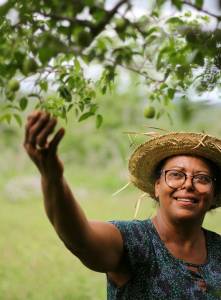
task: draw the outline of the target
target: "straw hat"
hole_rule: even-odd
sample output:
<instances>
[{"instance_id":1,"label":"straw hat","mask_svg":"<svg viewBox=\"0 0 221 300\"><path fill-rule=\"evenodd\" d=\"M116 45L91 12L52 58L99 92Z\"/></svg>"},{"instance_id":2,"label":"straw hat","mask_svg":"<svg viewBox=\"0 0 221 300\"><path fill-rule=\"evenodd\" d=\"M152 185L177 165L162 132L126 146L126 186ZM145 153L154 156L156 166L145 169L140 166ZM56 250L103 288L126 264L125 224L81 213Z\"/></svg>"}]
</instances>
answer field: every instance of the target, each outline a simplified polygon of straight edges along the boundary
<instances>
[{"instance_id":1,"label":"straw hat","mask_svg":"<svg viewBox=\"0 0 221 300\"><path fill-rule=\"evenodd\" d=\"M131 156L129 162L130 179L134 185L154 198L155 198L154 186L155 182L155 172L156 168L162 160L171 156L186 154L199 156L208 159L213 162L221 169L221 140L215 137L201 133L197 133L178 132L174 133L169 133L162 135L157 135L138 147ZM221 203L217 203L217 207L221 205Z\"/></svg>"}]
</instances>

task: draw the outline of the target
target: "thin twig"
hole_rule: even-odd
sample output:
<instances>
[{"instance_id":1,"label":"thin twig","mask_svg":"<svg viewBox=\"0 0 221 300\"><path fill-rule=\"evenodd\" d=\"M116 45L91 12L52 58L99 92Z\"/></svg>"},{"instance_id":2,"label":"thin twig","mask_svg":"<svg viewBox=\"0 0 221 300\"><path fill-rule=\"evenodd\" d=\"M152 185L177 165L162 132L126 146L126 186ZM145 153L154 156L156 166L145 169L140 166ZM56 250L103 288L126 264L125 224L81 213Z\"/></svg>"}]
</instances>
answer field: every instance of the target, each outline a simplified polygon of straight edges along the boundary
<instances>
[{"instance_id":1,"label":"thin twig","mask_svg":"<svg viewBox=\"0 0 221 300\"><path fill-rule=\"evenodd\" d=\"M188 1L183 1L183 4L187 5L201 12L213 17L218 19L219 21L221 20L221 16L219 15L214 14L202 8L195 5L196 4L191 3Z\"/></svg>"},{"instance_id":2,"label":"thin twig","mask_svg":"<svg viewBox=\"0 0 221 300\"><path fill-rule=\"evenodd\" d=\"M121 0L111 9L113 10L107 11L107 13L106 18L99 23L98 24L96 27L92 28L93 37L96 37L99 33L103 31L106 26L117 12L120 7L125 4L128 3L129 6L129 1L127 0Z\"/></svg>"}]
</instances>

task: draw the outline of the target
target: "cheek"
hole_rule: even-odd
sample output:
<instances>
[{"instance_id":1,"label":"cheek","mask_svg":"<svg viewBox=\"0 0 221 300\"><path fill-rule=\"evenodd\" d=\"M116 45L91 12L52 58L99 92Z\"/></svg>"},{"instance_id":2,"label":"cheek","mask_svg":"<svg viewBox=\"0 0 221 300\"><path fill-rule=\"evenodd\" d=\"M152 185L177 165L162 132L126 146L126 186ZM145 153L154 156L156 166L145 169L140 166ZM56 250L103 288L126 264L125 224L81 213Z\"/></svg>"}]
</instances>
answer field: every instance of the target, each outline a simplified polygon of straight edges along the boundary
<instances>
[{"instance_id":1,"label":"cheek","mask_svg":"<svg viewBox=\"0 0 221 300\"><path fill-rule=\"evenodd\" d=\"M162 178L161 178L157 180L155 184L155 197L157 198L163 195L165 196L167 194L169 194L167 193L171 191L170 190Z\"/></svg>"}]
</instances>

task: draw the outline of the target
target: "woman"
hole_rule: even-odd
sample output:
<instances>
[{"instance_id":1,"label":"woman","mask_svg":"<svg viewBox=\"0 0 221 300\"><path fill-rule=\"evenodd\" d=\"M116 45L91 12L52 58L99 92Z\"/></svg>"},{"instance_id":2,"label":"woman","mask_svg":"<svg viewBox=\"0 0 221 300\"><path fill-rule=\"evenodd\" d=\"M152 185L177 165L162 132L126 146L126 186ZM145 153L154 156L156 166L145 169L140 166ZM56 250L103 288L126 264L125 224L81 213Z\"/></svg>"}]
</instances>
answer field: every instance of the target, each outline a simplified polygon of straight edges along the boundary
<instances>
[{"instance_id":1,"label":"woman","mask_svg":"<svg viewBox=\"0 0 221 300\"><path fill-rule=\"evenodd\" d=\"M57 233L69 250L75 255L88 267L93 270L106 273L108 281L108 299L115 300L176 299L221 299L221 239L219 235L202 228L202 222L207 211L220 205L219 177L221 166L221 140L206 135L190 133L172 133L156 137L137 148L131 157L129 167L132 182L139 188L154 197L159 203L156 215L152 220L117 221L109 222L89 221L74 197L63 175L63 166L57 155L57 147L64 134L64 130L60 129L49 143L48 138L55 128L56 120L46 113L38 111L30 115L27 122L24 146L27 152L40 171L46 212Z\"/></svg>"}]
</instances>

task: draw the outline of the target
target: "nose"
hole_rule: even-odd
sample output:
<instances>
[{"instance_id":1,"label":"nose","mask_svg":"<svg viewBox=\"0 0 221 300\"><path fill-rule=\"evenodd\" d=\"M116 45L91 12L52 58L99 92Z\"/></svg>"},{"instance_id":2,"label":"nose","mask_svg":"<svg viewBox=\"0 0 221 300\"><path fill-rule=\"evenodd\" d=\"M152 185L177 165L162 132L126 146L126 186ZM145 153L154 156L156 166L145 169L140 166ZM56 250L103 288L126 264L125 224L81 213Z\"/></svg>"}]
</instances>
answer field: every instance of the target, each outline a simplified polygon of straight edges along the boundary
<instances>
[{"instance_id":1,"label":"nose","mask_svg":"<svg viewBox=\"0 0 221 300\"><path fill-rule=\"evenodd\" d=\"M187 176L185 181L182 186L181 189L185 188L187 190L194 190L195 189L193 184L192 177L191 176Z\"/></svg>"}]
</instances>

